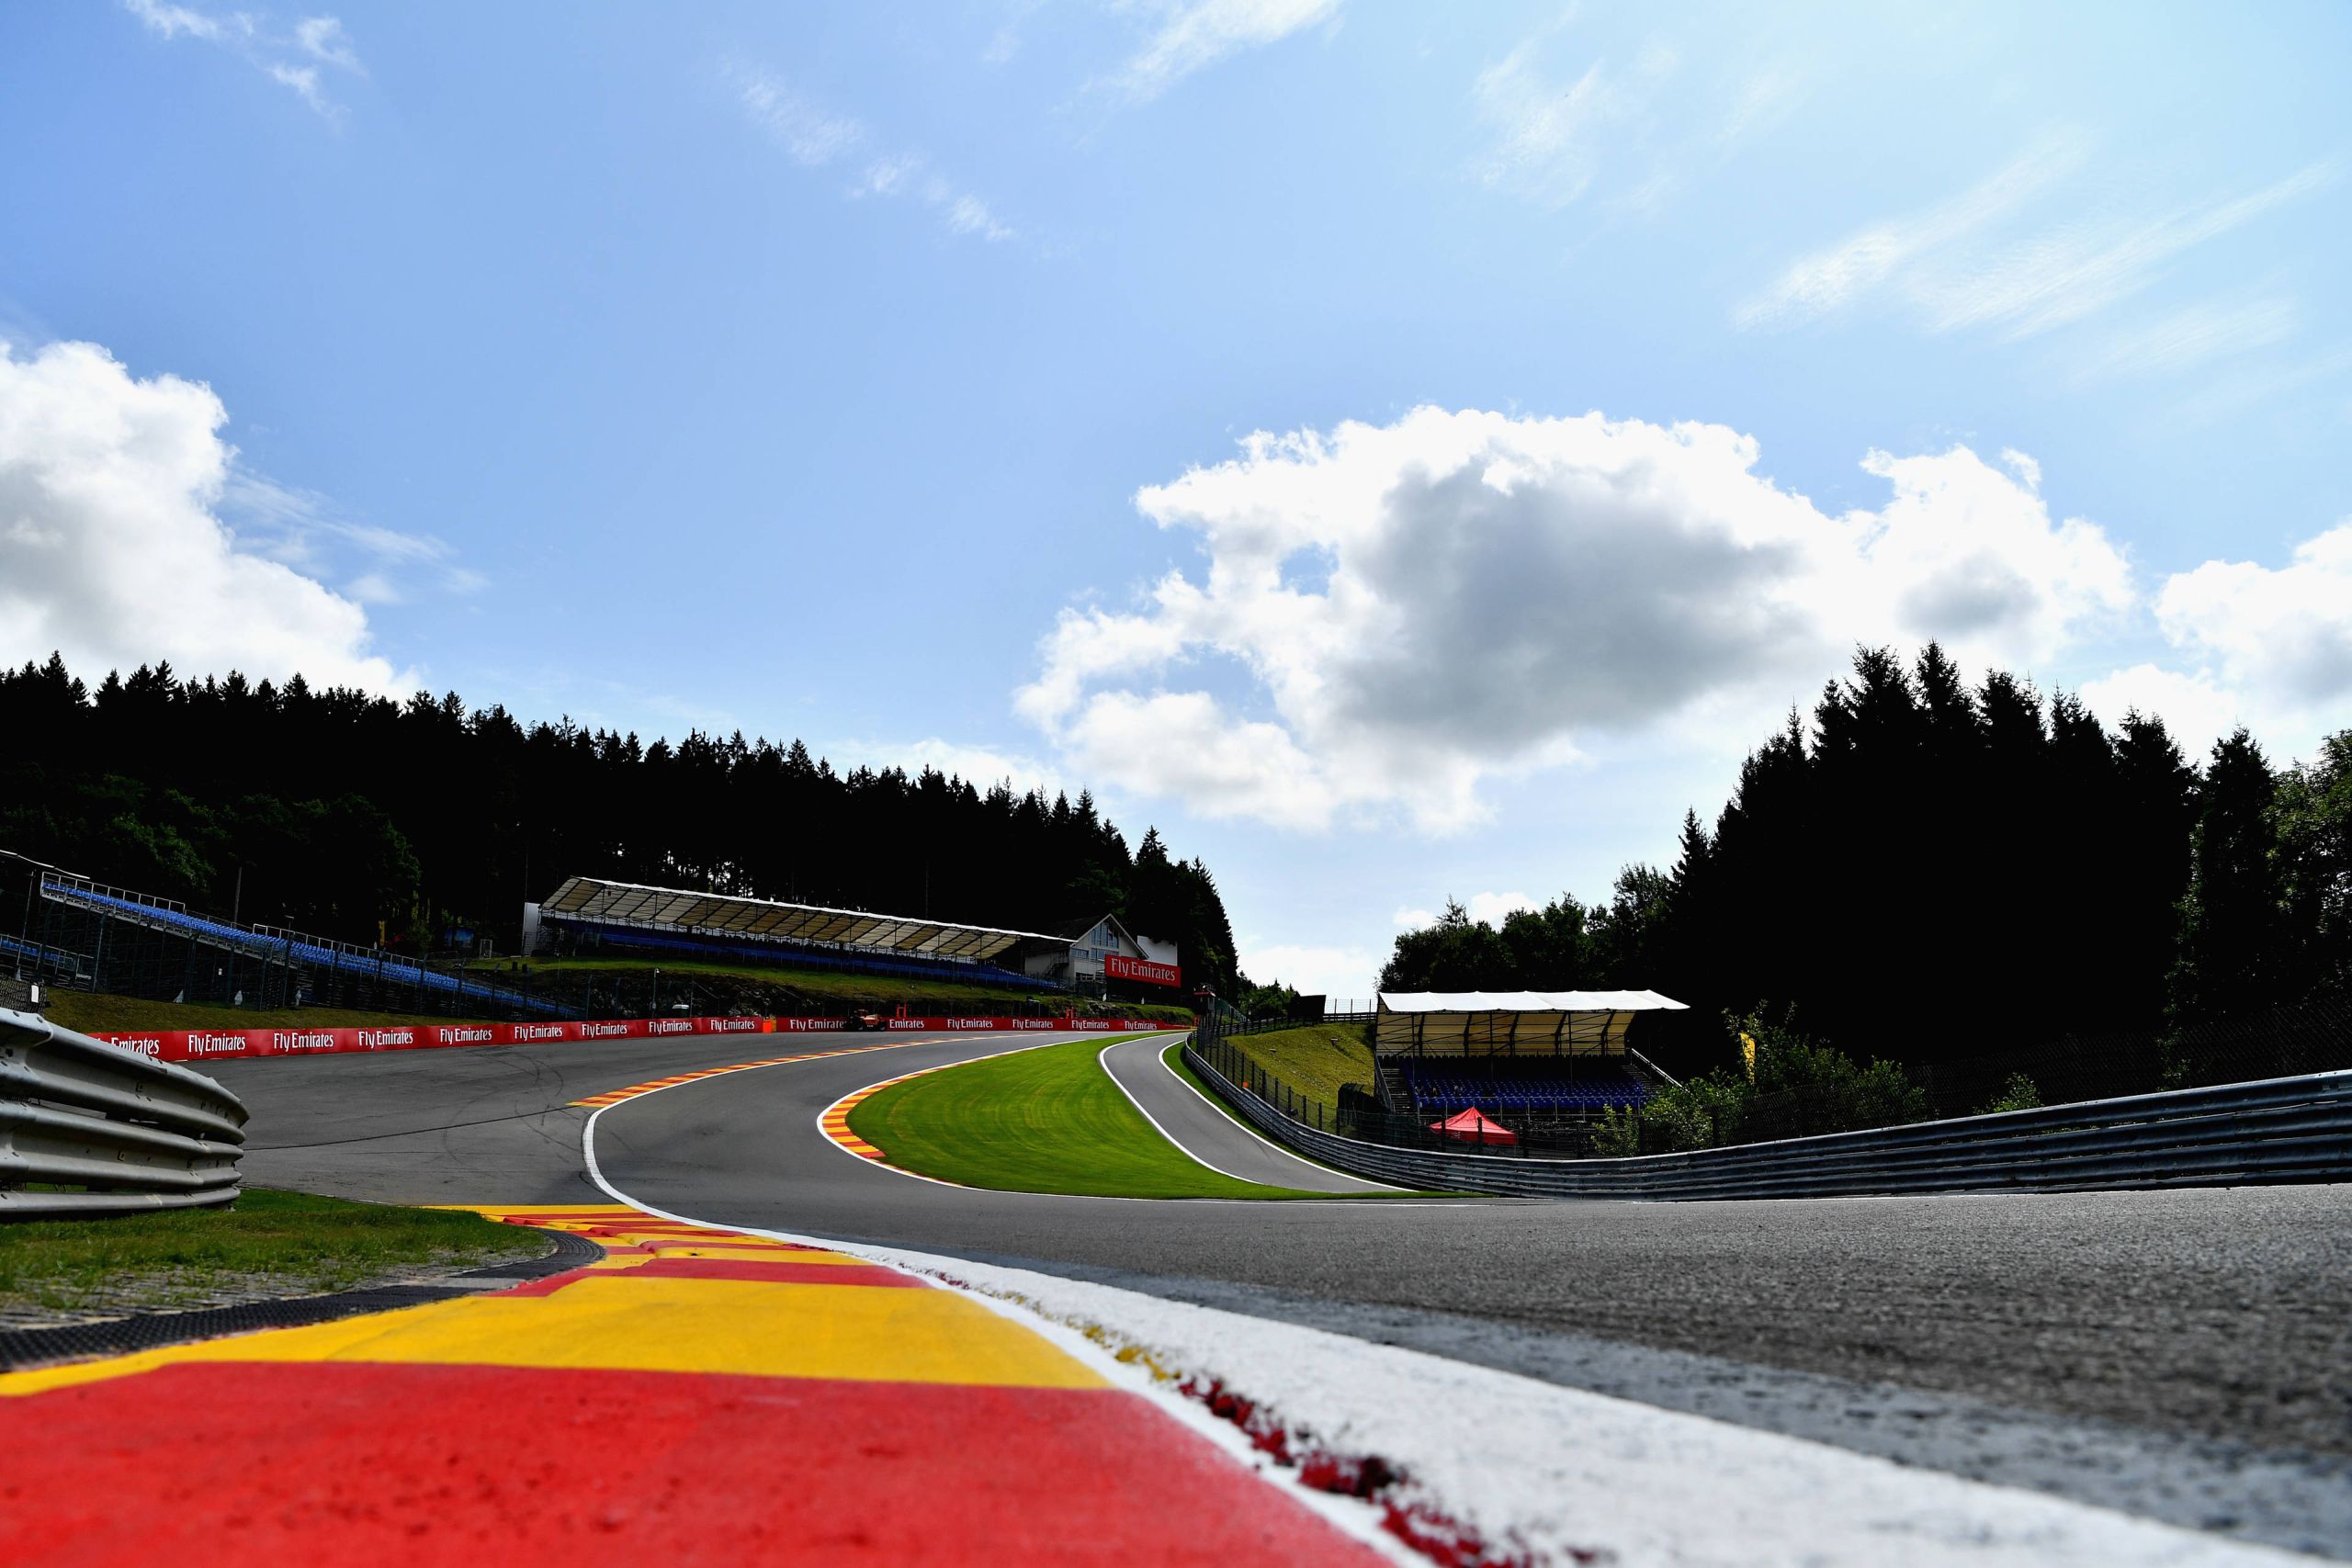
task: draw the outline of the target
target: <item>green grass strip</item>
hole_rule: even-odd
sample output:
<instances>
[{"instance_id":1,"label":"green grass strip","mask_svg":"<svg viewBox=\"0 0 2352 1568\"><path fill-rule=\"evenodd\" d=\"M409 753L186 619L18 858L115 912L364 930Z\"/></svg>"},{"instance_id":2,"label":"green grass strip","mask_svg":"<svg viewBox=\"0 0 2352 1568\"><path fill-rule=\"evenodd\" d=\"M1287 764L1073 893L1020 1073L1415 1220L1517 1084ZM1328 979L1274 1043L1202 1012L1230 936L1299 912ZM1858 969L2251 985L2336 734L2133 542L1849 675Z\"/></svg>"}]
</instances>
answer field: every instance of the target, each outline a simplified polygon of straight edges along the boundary
<instances>
[{"instance_id":1,"label":"green grass strip","mask_svg":"<svg viewBox=\"0 0 2352 1568\"><path fill-rule=\"evenodd\" d=\"M1080 1040L983 1059L894 1085L860 1102L850 1113L850 1128L906 1169L966 1185L1008 1190L1136 1198L1309 1198L1322 1195L1244 1182L1207 1169L1170 1144L1134 1107L1097 1058L1118 1037Z\"/></svg>"},{"instance_id":2,"label":"green grass strip","mask_svg":"<svg viewBox=\"0 0 2352 1568\"><path fill-rule=\"evenodd\" d=\"M13 1221L0 1224L0 1307L31 1305L66 1311L103 1305L129 1310L165 1309L229 1287L299 1295L335 1290L415 1264L473 1266L546 1251L545 1235L466 1213L349 1201L293 1191L248 1188L232 1208L164 1211L107 1218Z\"/></svg>"}]
</instances>

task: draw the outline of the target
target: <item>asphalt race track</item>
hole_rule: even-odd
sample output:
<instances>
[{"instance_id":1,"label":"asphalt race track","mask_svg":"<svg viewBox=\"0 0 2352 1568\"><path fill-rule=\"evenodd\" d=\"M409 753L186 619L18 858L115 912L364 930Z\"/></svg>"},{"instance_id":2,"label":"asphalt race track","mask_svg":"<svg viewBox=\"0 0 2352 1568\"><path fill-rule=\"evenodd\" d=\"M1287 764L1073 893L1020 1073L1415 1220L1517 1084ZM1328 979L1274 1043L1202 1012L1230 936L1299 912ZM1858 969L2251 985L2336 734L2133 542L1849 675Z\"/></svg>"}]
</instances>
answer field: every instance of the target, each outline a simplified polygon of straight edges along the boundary
<instances>
[{"instance_id":1,"label":"asphalt race track","mask_svg":"<svg viewBox=\"0 0 2352 1568\"><path fill-rule=\"evenodd\" d=\"M1304 1158L1254 1134L1212 1105L1199 1091L1167 1069L1161 1056L1171 1038L1164 1035L1127 1041L1105 1048L1101 1058L1103 1066L1132 1100L1169 1139L1201 1162L1225 1174L1268 1186L1338 1194L1393 1193L1396 1189L1337 1171Z\"/></svg>"},{"instance_id":2,"label":"asphalt race track","mask_svg":"<svg viewBox=\"0 0 2352 1568\"><path fill-rule=\"evenodd\" d=\"M741 1036L223 1062L209 1068L252 1107L248 1180L358 1197L416 1201L601 1202L582 1167L582 1098L678 1074L800 1052L854 1052L701 1079L614 1105L597 1118L594 1154L606 1179L635 1201L695 1219L1007 1262L1353 1335L2243 1537L2352 1554L2352 1187L2194 1190L2169 1192L1675 1204L1359 1198L1334 1201L1156 1202L978 1191L922 1183L844 1153L820 1136L818 1114L841 1095L889 1077L1061 1037Z\"/></svg>"}]
</instances>

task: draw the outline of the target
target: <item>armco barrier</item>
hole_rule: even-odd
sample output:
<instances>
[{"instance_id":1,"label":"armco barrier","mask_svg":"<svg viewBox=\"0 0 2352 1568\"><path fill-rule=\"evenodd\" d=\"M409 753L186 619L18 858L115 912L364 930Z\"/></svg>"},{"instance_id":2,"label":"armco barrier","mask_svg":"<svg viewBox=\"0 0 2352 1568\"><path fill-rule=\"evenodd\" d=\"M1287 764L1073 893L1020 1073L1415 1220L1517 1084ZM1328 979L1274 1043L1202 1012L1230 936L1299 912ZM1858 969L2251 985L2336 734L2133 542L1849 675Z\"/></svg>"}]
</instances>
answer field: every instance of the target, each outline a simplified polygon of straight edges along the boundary
<instances>
[{"instance_id":1,"label":"armco barrier","mask_svg":"<svg viewBox=\"0 0 2352 1568\"><path fill-rule=\"evenodd\" d=\"M1341 1170L1408 1187L1523 1196L1679 1201L2328 1182L2352 1179L2352 1069L1752 1145L1624 1158L1557 1159L1450 1153L1373 1144L1307 1126L1231 1082L1187 1038L1184 1059L1247 1119L1277 1139Z\"/></svg>"},{"instance_id":2,"label":"armco barrier","mask_svg":"<svg viewBox=\"0 0 2352 1568\"><path fill-rule=\"evenodd\" d=\"M776 1032L841 1032L850 1027L844 1018L672 1016L649 1019L466 1024L426 1022L359 1027L162 1031L100 1035L94 1038L164 1064L271 1055L300 1055L421 1049ZM1052 1018L926 1017L885 1019L885 1030L917 1032L1112 1032L1166 1028L1145 1021Z\"/></svg>"},{"instance_id":3,"label":"armco barrier","mask_svg":"<svg viewBox=\"0 0 2352 1568\"><path fill-rule=\"evenodd\" d=\"M238 1098L207 1077L63 1028L36 1015L0 1009L0 1216L61 1216L227 1203L237 1196L245 1109ZM25 1190L34 1184L88 1188L83 1191Z\"/></svg>"}]
</instances>

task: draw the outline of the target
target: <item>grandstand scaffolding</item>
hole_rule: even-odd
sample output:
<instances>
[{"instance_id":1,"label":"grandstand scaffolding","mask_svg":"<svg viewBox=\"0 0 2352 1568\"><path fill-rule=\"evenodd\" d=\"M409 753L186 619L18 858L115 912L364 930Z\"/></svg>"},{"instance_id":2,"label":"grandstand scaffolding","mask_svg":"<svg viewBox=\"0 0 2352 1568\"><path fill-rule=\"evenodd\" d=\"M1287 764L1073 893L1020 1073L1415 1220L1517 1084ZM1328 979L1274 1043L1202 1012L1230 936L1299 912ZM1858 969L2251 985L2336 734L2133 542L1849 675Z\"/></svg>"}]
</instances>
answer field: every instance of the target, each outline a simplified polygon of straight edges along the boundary
<instances>
[{"instance_id":1,"label":"grandstand scaffolding","mask_svg":"<svg viewBox=\"0 0 2352 1568\"><path fill-rule=\"evenodd\" d=\"M834 970L908 979L944 979L1046 994L1065 988L998 962L1037 950L1038 945L1067 946L1067 939L1053 935L574 876L537 907L538 924L564 953L593 953L605 948Z\"/></svg>"}]
</instances>

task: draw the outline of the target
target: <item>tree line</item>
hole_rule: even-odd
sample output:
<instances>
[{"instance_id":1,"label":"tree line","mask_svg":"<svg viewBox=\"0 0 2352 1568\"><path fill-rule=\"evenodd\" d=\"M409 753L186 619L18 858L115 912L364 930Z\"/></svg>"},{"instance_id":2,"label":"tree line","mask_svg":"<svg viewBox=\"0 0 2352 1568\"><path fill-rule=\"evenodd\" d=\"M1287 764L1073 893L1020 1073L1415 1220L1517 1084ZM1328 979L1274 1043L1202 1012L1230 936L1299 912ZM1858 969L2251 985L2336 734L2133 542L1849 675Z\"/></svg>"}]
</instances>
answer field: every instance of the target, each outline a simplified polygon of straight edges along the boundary
<instances>
[{"instance_id":1,"label":"tree line","mask_svg":"<svg viewBox=\"0 0 2352 1568\"><path fill-rule=\"evenodd\" d=\"M1176 860L1154 829L1134 849L1091 799L894 767L838 770L804 745L691 733L675 744L560 721L526 724L503 709L420 693L403 703L351 689L176 675L166 662L87 686L55 656L0 676L0 846L107 883L182 900L196 908L350 941L428 948L458 928L515 942L521 909L573 874L1037 931L1114 911L1134 931L1181 944L1186 980L1230 994L1237 979L1233 936L1214 877L1200 859Z\"/></svg>"},{"instance_id":2,"label":"tree line","mask_svg":"<svg viewBox=\"0 0 2352 1568\"><path fill-rule=\"evenodd\" d=\"M2242 728L2193 764L2157 716L2132 712L2109 731L2068 692L2044 697L2027 678L1996 670L1973 687L1933 643L1906 666L1891 649L1859 650L1850 676L1827 683L1806 726L1798 713L1750 754L1712 829L1688 811L1671 866L1628 865L1603 903L1566 897L1490 927L1452 903L1434 925L1400 935L1380 979L1384 990L1652 987L1693 1006L1684 1027L1713 1031L1724 1016L1761 1011L1871 1056L1911 1063L2024 1049L2067 1033L2150 1032L2258 1012L2352 984L2352 728L2330 736L2309 762L2278 767Z\"/></svg>"}]
</instances>

